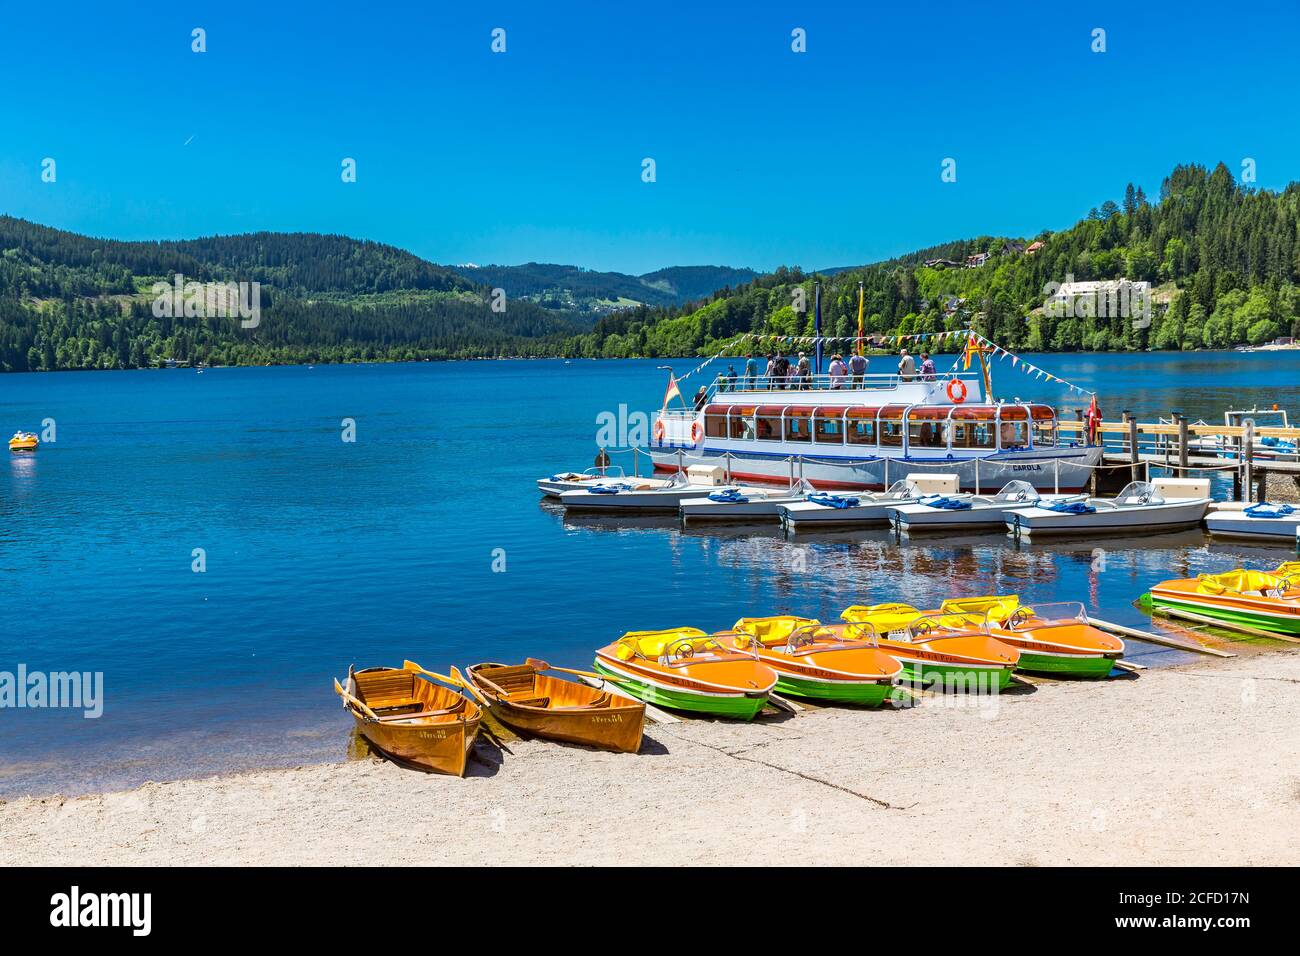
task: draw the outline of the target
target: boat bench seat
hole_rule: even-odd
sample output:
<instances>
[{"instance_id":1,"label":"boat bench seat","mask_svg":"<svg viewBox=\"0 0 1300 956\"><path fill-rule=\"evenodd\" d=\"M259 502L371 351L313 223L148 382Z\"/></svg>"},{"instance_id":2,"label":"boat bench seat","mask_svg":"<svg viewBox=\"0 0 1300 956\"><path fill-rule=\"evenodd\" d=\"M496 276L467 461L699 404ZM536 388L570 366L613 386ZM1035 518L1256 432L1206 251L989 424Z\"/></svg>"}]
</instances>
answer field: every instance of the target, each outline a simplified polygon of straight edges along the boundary
<instances>
[{"instance_id":1,"label":"boat bench seat","mask_svg":"<svg viewBox=\"0 0 1300 956\"><path fill-rule=\"evenodd\" d=\"M517 694L533 694L536 672L532 666L522 665L483 667L477 668L476 673L508 696L512 697Z\"/></svg>"},{"instance_id":2,"label":"boat bench seat","mask_svg":"<svg viewBox=\"0 0 1300 956\"><path fill-rule=\"evenodd\" d=\"M400 713L395 714L379 715L379 722L390 722L421 718L426 718L450 714L462 709L458 706L456 707L434 710Z\"/></svg>"},{"instance_id":3,"label":"boat bench seat","mask_svg":"<svg viewBox=\"0 0 1300 956\"><path fill-rule=\"evenodd\" d=\"M514 705L537 708L548 708L550 701L549 696L524 697L517 697L512 694L504 698L505 702Z\"/></svg>"}]
</instances>

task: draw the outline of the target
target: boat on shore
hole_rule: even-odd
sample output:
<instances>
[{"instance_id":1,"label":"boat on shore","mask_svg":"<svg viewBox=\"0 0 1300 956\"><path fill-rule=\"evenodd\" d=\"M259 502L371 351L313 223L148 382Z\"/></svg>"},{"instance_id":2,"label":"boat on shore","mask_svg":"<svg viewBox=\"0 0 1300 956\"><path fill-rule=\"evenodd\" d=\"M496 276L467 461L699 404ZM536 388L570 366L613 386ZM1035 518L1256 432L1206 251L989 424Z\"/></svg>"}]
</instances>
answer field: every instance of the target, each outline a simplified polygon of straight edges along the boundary
<instances>
[{"instance_id":1,"label":"boat on shore","mask_svg":"<svg viewBox=\"0 0 1300 956\"><path fill-rule=\"evenodd\" d=\"M898 481L885 492L864 492L856 495L812 494L806 500L783 505L779 509L783 526L792 531L831 527L880 525L889 523L895 508L933 498L948 497L954 499L966 497L957 491L958 479L955 474L923 476L911 475Z\"/></svg>"},{"instance_id":2,"label":"boat on shore","mask_svg":"<svg viewBox=\"0 0 1300 956\"><path fill-rule=\"evenodd\" d=\"M1000 641L1018 649L1020 653L1017 670L1055 676L1098 678L1107 676L1124 653L1125 645L1121 639L1095 627L1090 623L1083 605L1077 602L1057 602L1034 605L1021 604L1017 595L993 595L945 600L938 610L925 613L936 616L961 615Z\"/></svg>"},{"instance_id":3,"label":"boat on shore","mask_svg":"<svg viewBox=\"0 0 1300 956\"><path fill-rule=\"evenodd\" d=\"M1139 599L1139 604L1146 609L1167 608L1283 634L1300 634L1300 572L1300 562L1289 562L1277 570L1288 572L1280 574L1240 568L1220 574L1202 574L1195 578L1166 580L1156 585Z\"/></svg>"},{"instance_id":4,"label":"boat on shore","mask_svg":"<svg viewBox=\"0 0 1300 956\"><path fill-rule=\"evenodd\" d=\"M816 491L808 481L800 481L787 490L732 487L717 489L703 497L686 499L681 502L680 514L683 524L710 522L735 521L749 522L767 520L780 521L782 507L804 501Z\"/></svg>"},{"instance_id":5,"label":"boat on shore","mask_svg":"<svg viewBox=\"0 0 1300 956\"><path fill-rule=\"evenodd\" d=\"M399 763L432 772L463 776L480 727L481 713L477 705L456 691L422 678L405 668L372 667L357 671L351 667L344 685L334 680L334 687L363 737L379 752Z\"/></svg>"},{"instance_id":6,"label":"boat on shore","mask_svg":"<svg viewBox=\"0 0 1300 956\"><path fill-rule=\"evenodd\" d=\"M959 618L929 616L907 604L884 603L870 606L854 605L841 612L844 624L828 626L852 629L860 625L870 625L878 636L879 646L902 663L904 679L918 683L937 683L945 687L976 689L980 687L1003 689L1009 684L1020 655L1018 650Z\"/></svg>"},{"instance_id":7,"label":"boat on shore","mask_svg":"<svg viewBox=\"0 0 1300 956\"><path fill-rule=\"evenodd\" d=\"M486 706L491 714L512 730L539 737L619 752L634 753L640 748L645 718L645 704L589 685L543 673L534 661L516 665L481 663L467 667L465 673L466 684Z\"/></svg>"},{"instance_id":8,"label":"boat on shore","mask_svg":"<svg viewBox=\"0 0 1300 956\"><path fill-rule=\"evenodd\" d=\"M1114 499L1091 497L1079 500L1013 509L1005 513L1005 524L1010 534L1032 538L1053 535L1086 535L1163 532L1198 526L1211 504L1208 479L1157 479L1153 482L1135 481L1125 486ZM1165 491L1176 492L1167 497Z\"/></svg>"},{"instance_id":9,"label":"boat on shore","mask_svg":"<svg viewBox=\"0 0 1300 956\"><path fill-rule=\"evenodd\" d=\"M981 529L1000 530L1005 528L1007 511L1017 508L1082 500L1086 497L1081 493L1067 494L1041 494L1028 482L1018 480L1007 483L996 495L945 495L934 498L925 498L914 503L898 505L893 508L893 522L897 529L910 534L929 531L977 530Z\"/></svg>"},{"instance_id":10,"label":"boat on shore","mask_svg":"<svg viewBox=\"0 0 1300 956\"><path fill-rule=\"evenodd\" d=\"M761 661L777 674L776 691L797 697L876 707L890 697L902 673L902 664L880 649L873 630L863 625L852 635L794 616L746 617L738 620L730 631L714 635L724 644L744 650L753 649Z\"/></svg>"},{"instance_id":11,"label":"boat on shore","mask_svg":"<svg viewBox=\"0 0 1300 956\"><path fill-rule=\"evenodd\" d=\"M1300 526L1300 509L1290 504L1261 502L1251 504L1233 502L1214 504L1205 518L1205 525L1211 535L1217 537L1276 541L1295 544Z\"/></svg>"},{"instance_id":12,"label":"boat on shore","mask_svg":"<svg viewBox=\"0 0 1300 956\"><path fill-rule=\"evenodd\" d=\"M640 700L670 709L743 720L753 719L765 705L777 681L777 673L760 661L753 649L744 650L724 646L719 640L696 628L684 627L653 631L627 632L616 641L596 651L595 672Z\"/></svg>"},{"instance_id":13,"label":"boat on shore","mask_svg":"<svg viewBox=\"0 0 1300 956\"><path fill-rule=\"evenodd\" d=\"M9 440L8 444L11 452L32 451L37 449L39 445L39 438L35 433L29 432L17 431Z\"/></svg>"}]
</instances>

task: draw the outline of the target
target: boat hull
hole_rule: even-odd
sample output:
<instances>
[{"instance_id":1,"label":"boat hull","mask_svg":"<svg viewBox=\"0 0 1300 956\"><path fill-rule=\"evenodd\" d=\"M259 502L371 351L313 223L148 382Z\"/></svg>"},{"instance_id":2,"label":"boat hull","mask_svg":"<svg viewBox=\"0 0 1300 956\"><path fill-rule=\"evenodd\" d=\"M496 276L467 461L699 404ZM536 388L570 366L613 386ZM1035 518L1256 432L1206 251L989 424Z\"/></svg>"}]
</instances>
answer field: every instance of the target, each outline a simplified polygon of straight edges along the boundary
<instances>
[{"instance_id":1,"label":"boat hull","mask_svg":"<svg viewBox=\"0 0 1300 956\"><path fill-rule=\"evenodd\" d=\"M1297 530L1300 526L1300 511L1288 516L1276 518L1258 518L1247 515L1243 512L1225 511L1213 511L1206 516L1205 521L1207 529L1212 536L1260 540L1271 540L1290 543L1295 542L1297 537Z\"/></svg>"},{"instance_id":2,"label":"boat hull","mask_svg":"<svg viewBox=\"0 0 1300 956\"><path fill-rule=\"evenodd\" d=\"M1262 601L1253 601L1243 596L1207 595L1157 587L1142 598L1143 604L1186 611L1204 616L1284 634L1300 635L1300 607L1276 604L1270 605Z\"/></svg>"},{"instance_id":3,"label":"boat hull","mask_svg":"<svg viewBox=\"0 0 1300 956\"><path fill-rule=\"evenodd\" d=\"M1111 671L1118 656L1098 654L1094 655L1073 653L1037 651L1022 649L1016 670L1032 673L1083 678L1105 678ZM1001 635L999 640L1006 640Z\"/></svg>"},{"instance_id":4,"label":"boat hull","mask_svg":"<svg viewBox=\"0 0 1300 956\"><path fill-rule=\"evenodd\" d=\"M481 722L478 717L443 724L403 726L373 722L354 714L354 720L359 731L375 750L400 763L427 771L463 777Z\"/></svg>"},{"instance_id":5,"label":"boat hull","mask_svg":"<svg viewBox=\"0 0 1300 956\"><path fill-rule=\"evenodd\" d=\"M838 508L817 504L813 502L798 502L781 507L780 515L783 526L789 529L801 529L833 527L883 525L889 523L894 509L900 505L916 503L917 497L874 502L864 502L856 507Z\"/></svg>"},{"instance_id":6,"label":"boat hull","mask_svg":"<svg viewBox=\"0 0 1300 956\"><path fill-rule=\"evenodd\" d=\"M1024 480L1040 491L1078 492L1089 484L1092 467L1101 461L1100 447L1047 448L1024 452L1003 452L981 458L915 457L849 457L815 445L767 454L706 446L686 450L691 460L728 467L730 481L789 482L794 478L804 478L818 489L881 490L912 473L942 472L958 474L961 490L991 492L1014 480ZM674 452L649 450L657 472L678 471L678 457ZM792 467L789 458L791 454L809 456Z\"/></svg>"},{"instance_id":7,"label":"boat hull","mask_svg":"<svg viewBox=\"0 0 1300 956\"><path fill-rule=\"evenodd\" d=\"M1158 531L1170 531L1200 525L1209 504L1208 498L1189 501L1156 505L1139 505L1102 509L1086 514L1071 514L1034 507L1014 510L1007 514L1005 524L1008 532L1031 537L1135 533Z\"/></svg>"},{"instance_id":8,"label":"boat hull","mask_svg":"<svg viewBox=\"0 0 1300 956\"><path fill-rule=\"evenodd\" d=\"M777 672L777 693L804 698L869 707L878 707L890 696L897 681L890 679L866 680L861 681L820 679L778 669L773 665Z\"/></svg>"},{"instance_id":9,"label":"boat hull","mask_svg":"<svg viewBox=\"0 0 1300 956\"><path fill-rule=\"evenodd\" d=\"M711 492L719 490L716 486L691 486L683 488L668 488L639 491L621 491L615 494L594 494L584 489L558 494L558 500L567 510L600 512L677 513L683 501L707 496Z\"/></svg>"},{"instance_id":10,"label":"boat hull","mask_svg":"<svg viewBox=\"0 0 1300 956\"><path fill-rule=\"evenodd\" d=\"M736 521L780 520L782 506L803 501L804 496L775 496L767 499L752 498L746 502L714 502L705 497L685 500L680 505L681 516L684 523Z\"/></svg>"},{"instance_id":11,"label":"boat hull","mask_svg":"<svg viewBox=\"0 0 1300 956\"><path fill-rule=\"evenodd\" d=\"M882 641L882 647L902 664L904 682L930 684L938 683L946 687L972 690L995 687L999 690L1004 689L1011 683L1014 666L971 662L949 662L913 656L911 652L885 646Z\"/></svg>"},{"instance_id":12,"label":"boat hull","mask_svg":"<svg viewBox=\"0 0 1300 956\"><path fill-rule=\"evenodd\" d=\"M597 673L639 699L650 704L680 711L751 721L766 704L770 688L762 691L726 693L693 689L682 686L672 686L640 671L615 666L597 656L594 666Z\"/></svg>"},{"instance_id":13,"label":"boat hull","mask_svg":"<svg viewBox=\"0 0 1300 956\"><path fill-rule=\"evenodd\" d=\"M968 510L949 510L931 507L921 503L916 503L897 507L894 518L901 529L910 534L932 531L971 530L986 529L992 531L1005 529L1008 512L1019 506L1013 503L984 505L974 504ZM1080 500L1082 496L1075 494L1043 495L1048 502Z\"/></svg>"}]
</instances>

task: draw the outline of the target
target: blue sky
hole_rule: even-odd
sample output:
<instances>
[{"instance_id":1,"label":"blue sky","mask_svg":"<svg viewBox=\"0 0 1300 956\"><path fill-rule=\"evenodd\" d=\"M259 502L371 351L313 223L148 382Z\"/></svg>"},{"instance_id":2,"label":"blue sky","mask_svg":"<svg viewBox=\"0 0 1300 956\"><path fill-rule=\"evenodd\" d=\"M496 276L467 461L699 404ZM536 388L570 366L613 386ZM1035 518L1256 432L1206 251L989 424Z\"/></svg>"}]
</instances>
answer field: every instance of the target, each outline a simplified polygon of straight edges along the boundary
<instances>
[{"instance_id":1,"label":"blue sky","mask_svg":"<svg viewBox=\"0 0 1300 956\"><path fill-rule=\"evenodd\" d=\"M1300 4L1002 2L998 3L697 3L337 4L138 2L127 6L10 4L0 35L0 212L90 234L140 240L272 229L334 232L389 242L441 263L559 262L638 273L677 264L828 267L868 262L953 238L1065 227L1133 181L1153 195L1174 163L1256 160L1260 187L1279 188L1300 176L1300 130L1293 74ZM957 182L942 183L939 171L946 156L957 160ZM357 183L340 182L342 158L357 160ZM207 53L191 53L192 28L207 30ZM791 52L791 29L807 31L807 53ZM506 29L506 54L489 50L494 27ZM57 183L39 179L45 156L57 161ZM1090 52L1095 27L1106 29L1106 53ZM656 161L657 182L640 180L645 156Z\"/></svg>"}]
</instances>

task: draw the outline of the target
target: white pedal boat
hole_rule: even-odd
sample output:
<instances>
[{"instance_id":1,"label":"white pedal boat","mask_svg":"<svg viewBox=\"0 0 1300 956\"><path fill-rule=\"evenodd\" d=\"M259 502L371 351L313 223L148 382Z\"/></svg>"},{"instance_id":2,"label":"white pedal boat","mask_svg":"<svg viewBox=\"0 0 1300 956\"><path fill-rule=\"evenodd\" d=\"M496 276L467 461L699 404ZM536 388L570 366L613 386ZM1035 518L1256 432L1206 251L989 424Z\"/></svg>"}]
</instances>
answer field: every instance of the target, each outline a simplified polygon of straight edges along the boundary
<instances>
[{"instance_id":1,"label":"white pedal boat","mask_svg":"<svg viewBox=\"0 0 1300 956\"><path fill-rule=\"evenodd\" d=\"M956 530L1001 529L1005 527L1006 514L1009 510L1041 504L1053 504L1063 501L1082 501L1086 496L1082 494L1041 494L1030 483L1018 480L1007 483L996 495L949 495L893 507L893 520L895 527L910 533L925 531Z\"/></svg>"},{"instance_id":2,"label":"white pedal boat","mask_svg":"<svg viewBox=\"0 0 1300 956\"><path fill-rule=\"evenodd\" d=\"M1262 502L1253 504L1235 503L1226 503L1211 509L1205 518L1206 527L1212 536L1221 537L1272 540L1282 543L1293 544L1297 538L1297 530L1300 526L1300 507L1287 504L1273 504Z\"/></svg>"},{"instance_id":3,"label":"white pedal boat","mask_svg":"<svg viewBox=\"0 0 1300 956\"><path fill-rule=\"evenodd\" d=\"M537 480L537 489L546 497L557 497L565 491L585 489L598 484L620 481L633 481L653 487L661 487L667 483L668 479L662 478L651 478L627 477L620 466L608 466L603 469L599 468L590 468L580 472L562 472Z\"/></svg>"},{"instance_id":4,"label":"white pedal boat","mask_svg":"<svg viewBox=\"0 0 1300 956\"><path fill-rule=\"evenodd\" d=\"M608 481L581 489L561 492L557 499L568 510L619 512L660 512L677 513L683 500L702 497L730 486L690 483L684 474L675 473L669 479L653 483L648 479L634 478Z\"/></svg>"},{"instance_id":5,"label":"white pedal boat","mask_svg":"<svg viewBox=\"0 0 1300 956\"><path fill-rule=\"evenodd\" d=\"M1172 530L1199 525L1211 503L1208 494L1198 497L1165 497L1159 490L1162 480L1152 483L1143 481L1129 482L1115 499L1093 498L1009 510L1005 515L1005 525L1010 533L1032 538L1050 535L1128 534Z\"/></svg>"},{"instance_id":6,"label":"white pedal boat","mask_svg":"<svg viewBox=\"0 0 1300 956\"><path fill-rule=\"evenodd\" d=\"M892 508L921 501L923 496L912 481L902 478L884 492L837 495L826 493L813 493L806 500L779 506L782 525L789 530L845 526L884 524L889 521ZM963 495L954 494L947 496L957 498ZM938 493L926 497L942 497Z\"/></svg>"},{"instance_id":7,"label":"white pedal boat","mask_svg":"<svg viewBox=\"0 0 1300 956\"><path fill-rule=\"evenodd\" d=\"M789 489L773 489L738 487L733 486L716 489L704 497L684 499L680 506L681 519L687 524L695 522L780 520L780 511L783 506L805 501L808 495L816 493L816 489L807 481L801 480Z\"/></svg>"}]
</instances>

